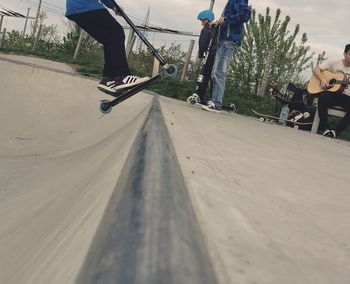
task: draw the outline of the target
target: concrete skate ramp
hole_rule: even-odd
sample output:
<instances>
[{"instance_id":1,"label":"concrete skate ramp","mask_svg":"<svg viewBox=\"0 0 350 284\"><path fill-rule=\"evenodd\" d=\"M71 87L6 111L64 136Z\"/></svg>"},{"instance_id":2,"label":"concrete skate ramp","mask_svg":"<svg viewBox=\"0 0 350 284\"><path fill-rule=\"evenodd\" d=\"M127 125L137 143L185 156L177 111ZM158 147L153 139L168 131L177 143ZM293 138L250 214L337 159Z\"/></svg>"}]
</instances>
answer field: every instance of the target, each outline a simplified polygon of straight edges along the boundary
<instances>
[{"instance_id":1,"label":"concrete skate ramp","mask_svg":"<svg viewBox=\"0 0 350 284\"><path fill-rule=\"evenodd\" d=\"M104 98L96 89L96 82L70 75L0 60L0 284L83 283L148 283L289 284L339 284L350 283L350 144L346 141L335 140L295 129L260 122L257 118L211 113L189 107L183 102L147 94L139 94L117 106L109 115L101 117L97 107L99 99Z\"/></svg>"},{"instance_id":2,"label":"concrete skate ramp","mask_svg":"<svg viewBox=\"0 0 350 284\"><path fill-rule=\"evenodd\" d=\"M71 74L36 67L30 64L0 60L0 217L0 283L12 284L71 283L217 283L214 275L184 183L163 119L157 97L147 94L139 94L117 106L108 116L101 116L98 109L98 100L106 97L96 90L96 82Z\"/></svg>"}]
</instances>

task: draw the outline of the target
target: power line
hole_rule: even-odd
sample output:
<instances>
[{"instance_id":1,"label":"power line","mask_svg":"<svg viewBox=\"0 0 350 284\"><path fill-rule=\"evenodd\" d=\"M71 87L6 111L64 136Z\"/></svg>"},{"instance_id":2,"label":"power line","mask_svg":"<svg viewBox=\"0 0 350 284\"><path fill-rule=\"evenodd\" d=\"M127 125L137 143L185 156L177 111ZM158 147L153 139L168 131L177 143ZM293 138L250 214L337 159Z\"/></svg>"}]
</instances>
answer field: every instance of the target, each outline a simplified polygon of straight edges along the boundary
<instances>
[{"instance_id":1,"label":"power line","mask_svg":"<svg viewBox=\"0 0 350 284\"><path fill-rule=\"evenodd\" d=\"M47 12L49 12L62 16L64 15L64 9L46 2L42 1L42 6L41 10L43 10ZM39 4L35 2L30 0L20 0L20 1L30 5L33 6L37 7L38 5Z\"/></svg>"}]
</instances>

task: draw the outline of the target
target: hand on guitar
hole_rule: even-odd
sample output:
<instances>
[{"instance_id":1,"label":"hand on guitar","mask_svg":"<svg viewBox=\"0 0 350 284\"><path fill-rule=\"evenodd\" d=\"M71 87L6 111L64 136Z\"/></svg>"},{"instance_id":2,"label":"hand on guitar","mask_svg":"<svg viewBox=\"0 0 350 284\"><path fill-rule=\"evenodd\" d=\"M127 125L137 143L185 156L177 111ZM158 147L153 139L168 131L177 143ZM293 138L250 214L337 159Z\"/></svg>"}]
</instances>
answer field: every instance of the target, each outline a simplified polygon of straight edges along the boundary
<instances>
[{"instance_id":1,"label":"hand on guitar","mask_svg":"<svg viewBox=\"0 0 350 284\"><path fill-rule=\"evenodd\" d=\"M329 89L330 85L328 80L326 80L323 76L320 80L320 85L321 89L325 90Z\"/></svg>"}]
</instances>

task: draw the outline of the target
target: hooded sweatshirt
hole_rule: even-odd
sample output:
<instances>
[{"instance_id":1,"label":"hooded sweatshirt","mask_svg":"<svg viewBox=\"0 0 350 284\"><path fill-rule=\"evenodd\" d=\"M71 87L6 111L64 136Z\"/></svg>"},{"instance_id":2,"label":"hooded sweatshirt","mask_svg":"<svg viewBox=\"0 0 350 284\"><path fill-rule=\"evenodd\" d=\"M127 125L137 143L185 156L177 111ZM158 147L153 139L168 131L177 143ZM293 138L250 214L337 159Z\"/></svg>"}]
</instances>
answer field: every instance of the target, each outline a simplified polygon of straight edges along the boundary
<instances>
[{"instance_id":1,"label":"hooded sweatshirt","mask_svg":"<svg viewBox=\"0 0 350 284\"><path fill-rule=\"evenodd\" d=\"M229 0L225 7L223 13L223 17L225 17L224 23L221 25L220 32L219 41L231 41L240 46L243 38L244 23L248 22L251 16L251 11L248 5L248 0Z\"/></svg>"},{"instance_id":2,"label":"hooded sweatshirt","mask_svg":"<svg viewBox=\"0 0 350 284\"><path fill-rule=\"evenodd\" d=\"M66 0L66 16L82 13L95 10L108 8L112 8L114 7L113 0Z\"/></svg>"}]
</instances>

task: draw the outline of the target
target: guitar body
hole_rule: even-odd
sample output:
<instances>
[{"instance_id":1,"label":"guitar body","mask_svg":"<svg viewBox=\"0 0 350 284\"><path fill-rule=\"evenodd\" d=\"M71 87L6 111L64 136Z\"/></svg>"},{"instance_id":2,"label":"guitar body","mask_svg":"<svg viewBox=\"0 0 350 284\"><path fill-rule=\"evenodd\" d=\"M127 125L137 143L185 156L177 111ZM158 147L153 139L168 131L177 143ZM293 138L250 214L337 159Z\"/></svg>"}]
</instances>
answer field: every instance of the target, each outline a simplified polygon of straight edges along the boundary
<instances>
[{"instance_id":1,"label":"guitar body","mask_svg":"<svg viewBox=\"0 0 350 284\"><path fill-rule=\"evenodd\" d=\"M341 92L344 90L344 83L347 84L345 74L339 73L333 73L327 70L323 70L325 71L322 71L322 75L326 78L329 83L330 87L326 90L321 88L320 85L320 81L314 74L310 79L307 89L309 93L309 94L314 95L325 91L332 92L336 93Z\"/></svg>"}]
</instances>

